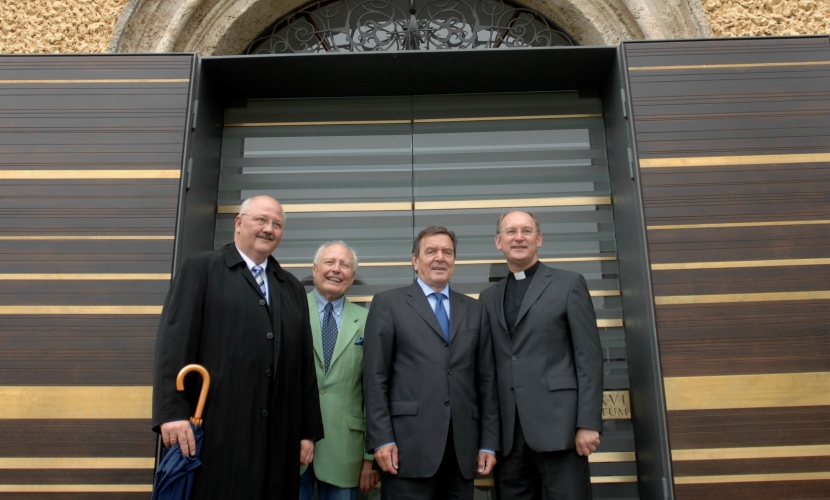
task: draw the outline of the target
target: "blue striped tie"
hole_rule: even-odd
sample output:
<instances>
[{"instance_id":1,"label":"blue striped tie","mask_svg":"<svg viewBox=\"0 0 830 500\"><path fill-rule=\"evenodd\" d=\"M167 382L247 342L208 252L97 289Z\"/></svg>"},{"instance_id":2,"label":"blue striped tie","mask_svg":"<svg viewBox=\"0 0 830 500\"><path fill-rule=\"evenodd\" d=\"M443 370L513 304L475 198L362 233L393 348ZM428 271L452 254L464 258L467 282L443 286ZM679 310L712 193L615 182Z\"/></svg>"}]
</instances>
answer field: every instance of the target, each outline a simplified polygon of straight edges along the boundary
<instances>
[{"instance_id":1,"label":"blue striped tie","mask_svg":"<svg viewBox=\"0 0 830 500\"><path fill-rule=\"evenodd\" d=\"M265 279L262 273L262 268L258 266L253 266L251 269L253 273L255 279L257 283L260 288L262 294L267 300L267 287Z\"/></svg>"},{"instance_id":2,"label":"blue striped tie","mask_svg":"<svg viewBox=\"0 0 830 500\"><path fill-rule=\"evenodd\" d=\"M336 343L338 334L336 321L333 315L333 306L331 302L328 302L325 307L324 312L324 320L321 326L322 340L324 355L324 365L326 373L329 369L331 360Z\"/></svg>"},{"instance_id":3,"label":"blue striped tie","mask_svg":"<svg viewBox=\"0 0 830 500\"><path fill-rule=\"evenodd\" d=\"M450 342L450 326L449 319L443 304L443 299L444 295L441 293L435 292L431 294L436 300L435 313L439 323L443 331L445 337L448 343Z\"/></svg>"}]
</instances>

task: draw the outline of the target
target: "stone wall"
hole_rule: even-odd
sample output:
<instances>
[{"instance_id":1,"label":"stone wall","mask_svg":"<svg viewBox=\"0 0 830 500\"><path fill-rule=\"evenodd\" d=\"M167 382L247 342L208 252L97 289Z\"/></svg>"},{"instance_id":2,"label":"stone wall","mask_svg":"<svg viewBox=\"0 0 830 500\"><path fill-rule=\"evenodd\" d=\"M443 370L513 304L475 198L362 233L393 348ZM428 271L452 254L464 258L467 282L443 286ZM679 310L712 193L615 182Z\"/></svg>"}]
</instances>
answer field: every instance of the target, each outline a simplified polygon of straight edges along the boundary
<instances>
[{"instance_id":1,"label":"stone wall","mask_svg":"<svg viewBox=\"0 0 830 500\"><path fill-rule=\"evenodd\" d=\"M38 54L43 53L105 53L116 22L129 0L0 0L0 53Z\"/></svg>"},{"instance_id":2,"label":"stone wall","mask_svg":"<svg viewBox=\"0 0 830 500\"><path fill-rule=\"evenodd\" d=\"M130 0L0 0L0 53L97 53L106 52L117 19ZM824 0L701 0L715 36L722 37L815 34L830 34L830 1Z\"/></svg>"}]
</instances>

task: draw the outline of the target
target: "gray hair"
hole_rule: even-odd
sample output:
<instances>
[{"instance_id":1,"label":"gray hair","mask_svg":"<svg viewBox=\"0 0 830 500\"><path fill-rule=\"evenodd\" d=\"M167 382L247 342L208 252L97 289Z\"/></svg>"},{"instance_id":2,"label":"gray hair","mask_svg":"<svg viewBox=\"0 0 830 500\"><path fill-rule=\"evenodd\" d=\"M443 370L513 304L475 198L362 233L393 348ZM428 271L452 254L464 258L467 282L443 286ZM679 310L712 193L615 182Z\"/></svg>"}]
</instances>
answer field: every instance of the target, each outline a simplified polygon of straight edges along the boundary
<instances>
[{"instance_id":1,"label":"gray hair","mask_svg":"<svg viewBox=\"0 0 830 500\"><path fill-rule=\"evenodd\" d=\"M358 266L358 258L355 250L343 241L341 240L332 240L324 243L319 247L315 253L313 260L314 266L318 265L323 252L325 249L334 245L341 245L347 249L352 256L353 264L353 271L356 271Z\"/></svg>"},{"instance_id":2,"label":"gray hair","mask_svg":"<svg viewBox=\"0 0 830 500\"><path fill-rule=\"evenodd\" d=\"M509 214L518 212L527 214L531 217L536 227L536 231L540 234L542 233L540 224L534 213L532 212L520 210L513 210L501 214L497 222L496 235L500 234L501 230L501 224L504 218Z\"/></svg>"},{"instance_id":3,"label":"gray hair","mask_svg":"<svg viewBox=\"0 0 830 500\"><path fill-rule=\"evenodd\" d=\"M442 226L428 226L420 231L413 242L412 255L414 256L418 256L420 252L420 244L422 239L427 236L431 236L439 234L447 235L451 240L453 247L453 253L457 254L457 239L454 232Z\"/></svg>"}]
</instances>

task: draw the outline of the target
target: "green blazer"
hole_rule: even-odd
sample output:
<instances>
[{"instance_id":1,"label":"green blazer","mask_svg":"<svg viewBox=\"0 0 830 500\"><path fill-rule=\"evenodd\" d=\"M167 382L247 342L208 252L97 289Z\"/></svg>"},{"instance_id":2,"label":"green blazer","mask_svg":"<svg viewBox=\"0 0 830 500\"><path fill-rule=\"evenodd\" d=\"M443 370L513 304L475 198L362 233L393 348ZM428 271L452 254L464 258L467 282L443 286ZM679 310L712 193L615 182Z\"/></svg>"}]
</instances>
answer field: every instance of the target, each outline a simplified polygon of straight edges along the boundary
<instances>
[{"instance_id":1,"label":"green blazer","mask_svg":"<svg viewBox=\"0 0 830 500\"><path fill-rule=\"evenodd\" d=\"M368 310L346 300L336 343L328 373L325 373L320 321L314 290L307 294L312 335L314 357L325 438L316 443L313 462L315 475L318 480L343 488L358 487L361 467L364 459L373 459L372 455L365 455L365 430L362 374L363 370L363 347L364 327ZM300 473L305 472L305 467L301 467Z\"/></svg>"}]
</instances>

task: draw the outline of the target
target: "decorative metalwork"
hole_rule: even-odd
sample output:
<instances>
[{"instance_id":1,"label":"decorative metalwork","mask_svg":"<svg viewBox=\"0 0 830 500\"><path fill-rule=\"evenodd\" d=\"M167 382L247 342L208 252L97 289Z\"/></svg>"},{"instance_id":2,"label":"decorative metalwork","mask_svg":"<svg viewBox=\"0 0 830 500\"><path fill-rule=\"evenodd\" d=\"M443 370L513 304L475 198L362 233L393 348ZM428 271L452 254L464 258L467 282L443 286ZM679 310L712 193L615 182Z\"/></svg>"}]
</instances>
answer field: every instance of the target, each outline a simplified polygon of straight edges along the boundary
<instances>
[{"instance_id":1,"label":"decorative metalwork","mask_svg":"<svg viewBox=\"0 0 830 500\"><path fill-rule=\"evenodd\" d=\"M283 18L256 39L247 49L248 54L385 51L497 48L568 45L575 45L574 41L557 26L533 10L513 5L501 0L321 0Z\"/></svg>"}]
</instances>

